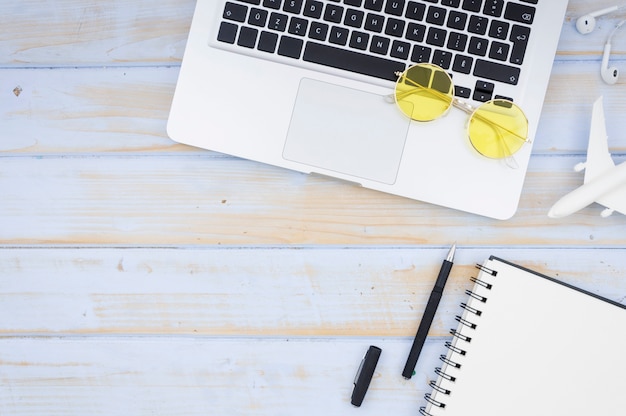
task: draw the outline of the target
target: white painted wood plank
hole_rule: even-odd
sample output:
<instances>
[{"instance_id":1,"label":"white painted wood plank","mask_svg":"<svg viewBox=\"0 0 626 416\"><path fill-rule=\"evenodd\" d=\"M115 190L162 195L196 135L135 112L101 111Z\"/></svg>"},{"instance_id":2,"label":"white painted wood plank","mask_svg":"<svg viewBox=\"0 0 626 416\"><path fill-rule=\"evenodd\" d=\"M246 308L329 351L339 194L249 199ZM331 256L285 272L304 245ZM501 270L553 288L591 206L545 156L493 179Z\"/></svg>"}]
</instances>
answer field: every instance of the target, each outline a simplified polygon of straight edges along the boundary
<instances>
[{"instance_id":1,"label":"white painted wood plank","mask_svg":"<svg viewBox=\"0 0 626 416\"><path fill-rule=\"evenodd\" d=\"M600 245L623 244L626 233L623 217L599 218L600 208L594 205L568 218L556 220L547 217L548 209L561 195L582 184L582 175L573 171L571 167L585 159L574 157L535 157L531 162L518 213L510 220L502 222L360 188L332 180L309 176L243 160L195 157L131 157L41 158L18 157L1 159L0 168L0 244L178 244L410 244L415 243L446 244L456 240L461 244L592 244Z\"/></svg>"},{"instance_id":2,"label":"white painted wood plank","mask_svg":"<svg viewBox=\"0 0 626 416\"><path fill-rule=\"evenodd\" d=\"M191 148L177 145L166 136L166 122L178 72L178 68L108 68L88 68L84 69L0 69L0 91L6 92L0 112L3 128L0 134L0 153L24 153L137 152L172 151ZM19 96L12 92L19 88Z\"/></svg>"},{"instance_id":3,"label":"white painted wood plank","mask_svg":"<svg viewBox=\"0 0 626 416\"><path fill-rule=\"evenodd\" d=\"M89 249L59 248L6 248L0 251L0 335L9 336L66 334L96 335L103 334L140 334L266 337L404 337L408 339L414 334L448 247L418 246L412 247L359 247L191 248L97 248ZM449 329L456 326L454 318L476 271L473 266L494 254L619 302L626 298L626 247L623 243L619 248L600 250L584 248L573 249L488 247L478 248L459 246L455 264L430 335L446 336Z\"/></svg>"},{"instance_id":4,"label":"white painted wood plank","mask_svg":"<svg viewBox=\"0 0 626 416\"><path fill-rule=\"evenodd\" d=\"M13 416L30 415L97 415L118 416L153 415L187 416L196 415L321 415L415 415L423 403L428 379L434 377L433 371L438 355L444 351L442 342L428 342L424 353L428 358L421 361L416 377L407 382L401 375L407 349L406 343L395 340L373 339L348 340L344 339L320 340L287 339L279 340L188 338L105 338L84 339L0 339L0 372L3 387L0 391L0 409ZM362 406L358 409L350 404L352 384L361 359L370 344L378 345L383 351L369 390Z\"/></svg>"},{"instance_id":5,"label":"white painted wood plank","mask_svg":"<svg viewBox=\"0 0 626 416\"><path fill-rule=\"evenodd\" d=\"M0 66L88 66L137 64L144 65L177 63L181 60L195 4L193 0L125 1L89 2L78 0L4 2L0 3L0 25L4 34L0 40Z\"/></svg>"}]
</instances>

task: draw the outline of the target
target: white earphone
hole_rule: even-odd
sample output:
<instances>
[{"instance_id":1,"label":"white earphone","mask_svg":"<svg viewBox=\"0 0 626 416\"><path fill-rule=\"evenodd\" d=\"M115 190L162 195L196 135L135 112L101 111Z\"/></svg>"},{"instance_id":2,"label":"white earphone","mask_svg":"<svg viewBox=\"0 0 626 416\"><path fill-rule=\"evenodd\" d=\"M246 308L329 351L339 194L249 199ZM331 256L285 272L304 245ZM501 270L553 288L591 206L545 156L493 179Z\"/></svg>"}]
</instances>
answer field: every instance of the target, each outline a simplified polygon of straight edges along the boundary
<instances>
[{"instance_id":1,"label":"white earphone","mask_svg":"<svg viewBox=\"0 0 626 416\"><path fill-rule=\"evenodd\" d=\"M617 67L614 66L608 67L611 47L612 38L617 30L626 22L626 20L621 20L616 26L613 30L608 38L606 43L604 47L604 51L602 59L601 70L601 77L605 83L612 85L616 83L619 75L619 71Z\"/></svg>"},{"instance_id":2,"label":"white earphone","mask_svg":"<svg viewBox=\"0 0 626 416\"><path fill-rule=\"evenodd\" d=\"M600 74L604 82L611 85L616 83L619 75L619 71L617 67L613 66L609 67L609 60L611 48L611 42L613 37L616 32L626 21L626 20L623 20L618 23L609 36L605 45L603 54ZM599 10L580 17L576 22L576 27L579 33L584 34L590 33L594 30L596 22L596 17L611 13L617 11L626 7L626 5L615 6Z\"/></svg>"},{"instance_id":3,"label":"white earphone","mask_svg":"<svg viewBox=\"0 0 626 416\"><path fill-rule=\"evenodd\" d=\"M607 8L603 9L581 16L576 22L576 27L579 33L584 34L590 33L594 30L596 22L596 17L611 13L620 9L626 7L626 6L614 6Z\"/></svg>"}]
</instances>

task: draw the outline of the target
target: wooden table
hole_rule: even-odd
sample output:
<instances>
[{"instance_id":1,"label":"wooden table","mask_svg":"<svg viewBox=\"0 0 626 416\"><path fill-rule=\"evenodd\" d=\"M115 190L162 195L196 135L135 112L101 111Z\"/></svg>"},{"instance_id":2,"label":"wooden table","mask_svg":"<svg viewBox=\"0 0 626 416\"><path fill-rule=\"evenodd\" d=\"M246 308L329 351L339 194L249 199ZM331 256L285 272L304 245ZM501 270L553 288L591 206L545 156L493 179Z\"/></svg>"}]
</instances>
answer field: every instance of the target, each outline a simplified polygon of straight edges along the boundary
<instances>
[{"instance_id":1,"label":"wooden table","mask_svg":"<svg viewBox=\"0 0 626 416\"><path fill-rule=\"evenodd\" d=\"M574 20L582 14L616 2L571 0L518 214L507 222L488 219L176 144L166 136L165 125L195 2L188 0L119 1L35 0L0 4L0 386L0 415L254 415L416 414L452 327L475 263L495 254L622 303L626 302L626 219L621 214L602 219L597 204L562 220L548 219L547 210L562 195L580 185L583 177L571 168L585 159L592 103L603 94L610 145L617 163L626 158L625 77L614 86L604 85L598 76L602 49L609 32L624 14L601 18L594 34L583 36L574 31ZM453 241L459 245L456 262L422 357L411 381L399 375L441 262ZM368 394L360 410L350 406L353 377L369 344L384 350ZM615 36L611 62L625 71L626 33Z\"/></svg>"}]
</instances>

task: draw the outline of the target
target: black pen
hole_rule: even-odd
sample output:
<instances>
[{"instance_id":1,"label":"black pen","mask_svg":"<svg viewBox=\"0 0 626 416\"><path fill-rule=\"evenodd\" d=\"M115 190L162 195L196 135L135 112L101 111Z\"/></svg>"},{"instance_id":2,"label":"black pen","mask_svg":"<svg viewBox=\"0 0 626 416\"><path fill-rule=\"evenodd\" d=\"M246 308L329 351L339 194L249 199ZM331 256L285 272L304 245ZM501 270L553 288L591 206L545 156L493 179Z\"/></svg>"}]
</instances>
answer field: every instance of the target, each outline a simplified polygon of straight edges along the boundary
<instances>
[{"instance_id":1,"label":"black pen","mask_svg":"<svg viewBox=\"0 0 626 416\"><path fill-rule=\"evenodd\" d=\"M409 379L412 377L415 367L428 333L436 312L448 277L453 264L454 255L456 250L456 245L452 245L446 258L443 262L437 279L428 301L427 305L415 337L406 363L402 374L404 378Z\"/></svg>"}]
</instances>

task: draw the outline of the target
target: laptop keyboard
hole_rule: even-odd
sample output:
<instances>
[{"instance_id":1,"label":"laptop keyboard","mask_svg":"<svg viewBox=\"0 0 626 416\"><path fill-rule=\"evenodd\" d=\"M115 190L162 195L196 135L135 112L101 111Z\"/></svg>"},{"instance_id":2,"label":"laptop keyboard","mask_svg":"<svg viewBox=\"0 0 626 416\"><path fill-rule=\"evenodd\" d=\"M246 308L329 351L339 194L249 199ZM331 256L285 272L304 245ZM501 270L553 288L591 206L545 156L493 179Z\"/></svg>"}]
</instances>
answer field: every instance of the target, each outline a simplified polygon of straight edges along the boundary
<instances>
[{"instance_id":1,"label":"laptop keyboard","mask_svg":"<svg viewBox=\"0 0 626 416\"><path fill-rule=\"evenodd\" d=\"M217 41L246 53L271 59L271 55L277 55L297 63L303 61L392 81L397 79L395 72L402 71L412 63L428 62L436 64L465 80L471 77L473 85L455 85L456 96L482 101L503 97L496 94L498 84L516 85L519 79L538 0L422 0L416 1L394 0L235 0L225 2Z\"/></svg>"}]
</instances>

